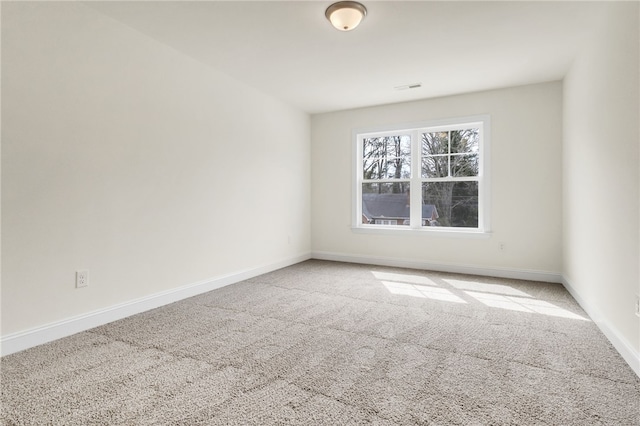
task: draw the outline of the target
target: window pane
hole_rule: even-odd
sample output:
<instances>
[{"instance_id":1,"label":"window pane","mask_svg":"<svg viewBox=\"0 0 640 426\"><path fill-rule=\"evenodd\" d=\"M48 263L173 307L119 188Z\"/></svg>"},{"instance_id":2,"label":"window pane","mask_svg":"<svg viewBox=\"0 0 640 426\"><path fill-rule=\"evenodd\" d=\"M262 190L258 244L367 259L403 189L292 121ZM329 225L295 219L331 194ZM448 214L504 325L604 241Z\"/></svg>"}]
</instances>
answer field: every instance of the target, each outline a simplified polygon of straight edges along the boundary
<instances>
[{"instance_id":1,"label":"window pane","mask_svg":"<svg viewBox=\"0 0 640 426\"><path fill-rule=\"evenodd\" d=\"M398 136L399 142L400 149L403 155L408 156L410 156L411 152L411 137L407 135L402 135L404 136Z\"/></svg>"},{"instance_id":2,"label":"window pane","mask_svg":"<svg viewBox=\"0 0 640 426\"><path fill-rule=\"evenodd\" d=\"M384 183L366 183L362 185L362 224L385 225L409 225L410 206L409 193L409 182L405 181L404 182Z\"/></svg>"},{"instance_id":3,"label":"window pane","mask_svg":"<svg viewBox=\"0 0 640 426\"><path fill-rule=\"evenodd\" d=\"M449 177L448 168L448 161L449 156L430 156L422 158L422 177L426 178Z\"/></svg>"},{"instance_id":4,"label":"window pane","mask_svg":"<svg viewBox=\"0 0 640 426\"><path fill-rule=\"evenodd\" d=\"M448 145L448 132L434 132L430 133L422 133L422 156L428 155L448 154L449 150Z\"/></svg>"},{"instance_id":5,"label":"window pane","mask_svg":"<svg viewBox=\"0 0 640 426\"><path fill-rule=\"evenodd\" d=\"M374 157L380 157L384 149L384 138L363 138L363 158Z\"/></svg>"},{"instance_id":6,"label":"window pane","mask_svg":"<svg viewBox=\"0 0 640 426\"><path fill-rule=\"evenodd\" d=\"M475 128L476 129L456 130L451 132L451 153L478 153L478 141L479 129Z\"/></svg>"},{"instance_id":7,"label":"window pane","mask_svg":"<svg viewBox=\"0 0 640 426\"><path fill-rule=\"evenodd\" d=\"M371 159L365 159L363 165L363 179L393 179L410 178L410 158L373 158Z\"/></svg>"},{"instance_id":8,"label":"window pane","mask_svg":"<svg viewBox=\"0 0 640 426\"><path fill-rule=\"evenodd\" d=\"M397 158L388 162L388 167L387 178L391 179L392 178L398 179L403 178L410 178L410 158Z\"/></svg>"},{"instance_id":9,"label":"window pane","mask_svg":"<svg viewBox=\"0 0 640 426\"><path fill-rule=\"evenodd\" d=\"M386 173L386 159L369 158L371 159L365 159L363 163L363 179L381 179Z\"/></svg>"},{"instance_id":10,"label":"window pane","mask_svg":"<svg viewBox=\"0 0 640 426\"><path fill-rule=\"evenodd\" d=\"M410 155L411 139L409 135L401 135L399 136L391 136L367 138L363 138L363 158L372 157L393 157L408 156Z\"/></svg>"},{"instance_id":11,"label":"window pane","mask_svg":"<svg viewBox=\"0 0 640 426\"><path fill-rule=\"evenodd\" d=\"M422 216L422 226L428 226L461 227L470 228L474 228L478 227L478 182L472 181L465 182L433 182L423 183L422 188L422 197L423 201Z\"/></svg>"},{"instance_id":12,"label":"window pane","mask_svg":"<svg viewBox=\"0 0 640 426\"><path fill-rule=\"evenodd\" d=\"M474 176L478 176L479 164L478 159L478 154L464 155L458 154L460 155L451 155L451 176L457 177Z\"/></svg>"},{"instance_id":13,"label":"window pane","mask_svg":"<svg viewBox=\"0 0 640 426\"><path fill-rule=\"evenodd\" d=\"M410 178L410 155L411 141L409 136L389 136L385 137L367 138L363 139L363 179L389 179Z\"/></svg>"}]
</instances>

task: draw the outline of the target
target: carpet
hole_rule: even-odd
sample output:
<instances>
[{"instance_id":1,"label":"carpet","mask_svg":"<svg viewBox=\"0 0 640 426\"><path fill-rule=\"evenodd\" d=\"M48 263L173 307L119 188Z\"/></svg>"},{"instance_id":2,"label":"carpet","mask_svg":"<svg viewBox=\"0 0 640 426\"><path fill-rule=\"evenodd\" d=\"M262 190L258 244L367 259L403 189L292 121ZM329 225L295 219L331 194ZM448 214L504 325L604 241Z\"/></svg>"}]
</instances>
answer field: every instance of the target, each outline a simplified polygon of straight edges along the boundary
<instances>
[{"instance_id":1,"label":"carpet","mask_svg":"<svg viewBox=\"0 0 640 426\"><path fill-rule=\"evenodd\" d=\"M394 268L311 260L2 358L0 362L1 398L0 418L3 425L531 425L640 425L640 380L561 285Z\"/></svg>"}]
</instances>

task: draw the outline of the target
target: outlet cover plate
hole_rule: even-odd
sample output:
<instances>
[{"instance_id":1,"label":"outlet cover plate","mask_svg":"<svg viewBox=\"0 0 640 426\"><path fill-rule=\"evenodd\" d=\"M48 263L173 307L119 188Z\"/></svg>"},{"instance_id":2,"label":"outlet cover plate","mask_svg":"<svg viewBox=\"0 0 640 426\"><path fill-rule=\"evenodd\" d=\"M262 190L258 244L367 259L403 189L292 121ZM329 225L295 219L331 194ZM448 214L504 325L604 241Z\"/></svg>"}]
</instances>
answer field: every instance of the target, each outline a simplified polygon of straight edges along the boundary
<instances>
[{"instance_id":1,"label":"outlet cover plate","mask_svg":"<svg viewBox=\"0 0 640 426\"><path fill-rule=\"evenodd\" d=\"M88 287L89 274L89 270L78 270L76 273L76 288Z\"/></svg>"}]
</instances>

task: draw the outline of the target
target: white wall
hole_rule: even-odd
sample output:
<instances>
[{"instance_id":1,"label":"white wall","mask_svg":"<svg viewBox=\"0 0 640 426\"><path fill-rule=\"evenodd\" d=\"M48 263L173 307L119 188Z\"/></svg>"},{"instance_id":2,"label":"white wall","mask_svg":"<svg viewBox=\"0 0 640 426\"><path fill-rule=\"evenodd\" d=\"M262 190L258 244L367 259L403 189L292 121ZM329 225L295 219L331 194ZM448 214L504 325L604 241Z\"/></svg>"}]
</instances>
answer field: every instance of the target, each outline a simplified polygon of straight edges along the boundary
<instances>
[{"instance_id":1,"label":"white wall","mask_svg":"<svg viewBox=\"0 0 640 426\"><path fill-rule=\"evenodd\" d=\"M639 183L639 90L639 64L638 2L607 4L602 15L602 25L586 43L586 47L573 64L564 81L564 133L563 188L564 278L578 299L640 374L640 319L634 315L634 298L640 292Z\"/></svg>"},{"instance_id":2,"label":"white wall","mask_svg":"<svg viewBox=\"0 0 640 426\"><path fill-rule=\"evenodd\" d=\"M254 268L296 261L309 254L310 246L310 133L309 116L195 61L77 2L2 2L2 336L16 333L165 291ZM75 290L75 270L90 269L90 286Z\"/></svg>"},{"instance_id":3,"label":"white wall","mask_svg":"<svg viewBox=\"0 0 640 426\"><path fill-rule=\"evenodd\" d=\"M561 187L562 88L559 82L548 83L399 104L322 114L312 116L312 251L315 256L346 259L375 258L379 261L408 261L412 265L438 266L447 269L464 269L478 273L499 274L503 272L533 272L536 277L559 280L562 264L561 233ZM488 113L491 118L491 237L483 239L470 239L430 236L384 236L356 233L351 230L352 206L352 177L354 162L352 155L352 129L423 121ZM499 252L499 242L505 243L505 252Z\"/></svg>"}]
</instances>

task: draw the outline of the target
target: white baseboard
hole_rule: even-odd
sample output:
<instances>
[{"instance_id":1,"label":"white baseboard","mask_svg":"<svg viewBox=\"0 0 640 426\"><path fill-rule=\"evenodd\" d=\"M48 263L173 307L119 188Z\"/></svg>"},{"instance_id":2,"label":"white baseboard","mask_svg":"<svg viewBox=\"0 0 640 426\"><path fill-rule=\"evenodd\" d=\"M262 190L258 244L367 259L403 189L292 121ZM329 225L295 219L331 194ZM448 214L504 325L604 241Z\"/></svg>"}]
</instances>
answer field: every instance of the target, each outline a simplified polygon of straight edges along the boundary
<instances>
[{"instance_id":1,"label":"white baseboard","mask_svg":"<svg viewBox=\"0 0 640 426\"><path fill-rule=\"evenodd\" d=\"M310 259L310 254L306 253L272 263L205 280L126 302L31 329L0 337L0 351L3 356L17 352L99 326L120 319L200 294L225 286L304 261Z\"/></svg>"},{"instance_id":2,"label":"white baseboard","mask_svg":"<svg viewBox=\"0 0 640 426\"><path fill-rule=\"evenodd\" d=\"M340 253L319 251L315 251L311 253L311 257L315 259L374 265L398 267L456 273L485 276L505 278L558 283L562 283L562 274L555 272L501 268L493 268L447 263L433 263L421 260L363 255L356 255Z\"/></svg>"},{"instance_id":3,"label":"white baseboard","mask_svg":"<svg viewBox=\"0 0 640 426\"><path fill-rule=\"evenodd\" d=\"M590 317L618 352L633 370L639 378L640 376L640 353L635 350L624 337L617 332L594 306L586 302L571 284L568 279L563 277L562 283L572 296Z\"/></svg>"}]
</instances>

